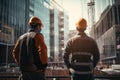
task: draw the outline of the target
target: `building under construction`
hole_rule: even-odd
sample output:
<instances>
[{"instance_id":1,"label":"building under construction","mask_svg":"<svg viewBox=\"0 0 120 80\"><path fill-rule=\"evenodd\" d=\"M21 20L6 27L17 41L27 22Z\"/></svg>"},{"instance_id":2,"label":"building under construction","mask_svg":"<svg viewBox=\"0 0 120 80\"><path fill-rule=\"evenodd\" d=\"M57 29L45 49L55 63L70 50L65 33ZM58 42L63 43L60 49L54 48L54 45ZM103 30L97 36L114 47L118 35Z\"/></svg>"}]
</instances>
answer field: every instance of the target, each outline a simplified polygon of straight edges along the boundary
<instances>
[{"instance_id":1,"label":"building under construction","mask_svg":"<svg viewBox=\"0 0 120 80\"><path fill-rule=\"evenodd\" d=\"M98 44L101 56L101 58L100 58L102 62L109 65L112 64L120 64L120 4L116 3L118 4L115 4L111 6L110 5L105 9L101 15L101 16L97 23L94 23L96 24L92 27L91 32L92 34L95 33L93 34L95 35L90 35L95 38Z\"/></svg>"}]
</instances>

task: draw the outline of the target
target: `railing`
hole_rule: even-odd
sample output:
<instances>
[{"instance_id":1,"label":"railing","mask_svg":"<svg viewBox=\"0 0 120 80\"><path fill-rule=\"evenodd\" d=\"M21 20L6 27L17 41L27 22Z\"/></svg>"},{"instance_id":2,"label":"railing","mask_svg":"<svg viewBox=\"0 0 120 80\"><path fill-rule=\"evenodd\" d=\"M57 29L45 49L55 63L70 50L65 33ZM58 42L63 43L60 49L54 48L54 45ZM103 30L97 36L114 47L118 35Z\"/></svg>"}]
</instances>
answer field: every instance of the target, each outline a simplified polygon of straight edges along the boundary
<instances>
[{"instance_id":1,"label":"railing","mask_svg":"<svg viewBox=\"0 0 120 80\"><path fill-rule=\"evenodd\" d=\"M46 76L46 80L71 80L71 76ZM97 79L101 80L105 79L106 80L120 80L120 76L95 76L95 80L99 80ZM20 80L22 78L19 76L0 76L0 80Z\"/></svg>"}]
</instances>

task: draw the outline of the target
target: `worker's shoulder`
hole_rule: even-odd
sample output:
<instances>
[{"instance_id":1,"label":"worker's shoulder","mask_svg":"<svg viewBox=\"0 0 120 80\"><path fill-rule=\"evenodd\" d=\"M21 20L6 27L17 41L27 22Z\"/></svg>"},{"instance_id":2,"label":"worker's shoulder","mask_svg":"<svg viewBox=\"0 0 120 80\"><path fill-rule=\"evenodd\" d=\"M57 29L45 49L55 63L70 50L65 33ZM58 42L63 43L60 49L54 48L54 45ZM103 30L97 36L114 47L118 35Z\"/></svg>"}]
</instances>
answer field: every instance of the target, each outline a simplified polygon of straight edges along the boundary
<instances>
[{"instance_id":1,"label":"worker's shoulder","mask_svg":"<svg viewBox=\"0 0 120 80\"><path fill-rule=\"evenodd\" d=\"M27 36L27 33L25 33L18 38L21 39L22 39Z\"/></svg>"},{"instance_id":2,"label":"worker's shoulder","mask_svg":"<svg viewBox=\"0 0 120 80\"><path fill-rule=\"evenodd\" d=\"M96 43L96 40L89 36L87 36L85 37L86 41L93 43Z\"/></svg>"},{"instance_id":3,"label":"worker's shoulder","mask_svg":"<svg viewBox=\"0 0 120 80\"><path fill-rule=\"evenodd\" d=\"M87 39L94 41L96 40L92 38L93 37L87 36L86 35Z\"/></svg>"},{"instance_id":4,"label":"worker's shoulder","mask_svg":"<svg viewBox=\"0 0 120 80\"><path fill-rule=\"evenodd\" d=\"M91 37L87 35L81 36L83 35L77 35L71 38L72 41L78 40L80 41L83 40L81 41L85 40L84 41L96 42L95 39L94 39Z\"/></svg>"},{"instance_id":5,"label":"worker's shoulder","mask_svg":"<svg viewBox=\"0 0 120 80\"><path fill-rule=\"evenodd\" d=\"M34 37L39 38L44 38L43 34L41 33L36 33L36 36Z\"/></svg>"}]
</instances>

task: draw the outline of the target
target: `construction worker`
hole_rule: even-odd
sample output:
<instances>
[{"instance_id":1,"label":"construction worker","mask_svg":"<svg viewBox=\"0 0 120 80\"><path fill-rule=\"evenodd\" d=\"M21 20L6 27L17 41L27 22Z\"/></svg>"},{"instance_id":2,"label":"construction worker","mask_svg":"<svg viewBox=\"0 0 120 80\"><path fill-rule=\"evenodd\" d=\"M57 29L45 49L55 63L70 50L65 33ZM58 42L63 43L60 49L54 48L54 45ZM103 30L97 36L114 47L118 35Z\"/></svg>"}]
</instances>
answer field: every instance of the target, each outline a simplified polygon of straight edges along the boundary
<instances>
[{"instance_id":1,"label":"construction worker","mask_svg":"<svg viewBox=\"0 0 120 80\"><path fill-rule=\"evenodd\" d=\"M99 52L98 47L95 41L96 40L94 40L85 34L87 33L83 32L86 30L87 26L87 22L84 18L80 18L76 23L76 29L78 32L78 34L73 37L67 41L67 42L64 52L64 57L63 55L64 61L66 65L69 70L69 71L72 76L73 80L93 80L93 70L96 66L99 60L100 55Z\"/></svg>"},{"instance_id":2,"label":"construction worker","mask_svg":"<svg viewBox=\"0 0 120 80\"><path fill-rule=\"evenodd\" d=\"M48 57L46 44L45 44L43 35L42 34L41 32L40 34L41 29L43 26L42 22L41 21L38 17L32 16L34 17L31 17L28 23L29 23L30 27L30 28L27 33L26 33L21 36L20 36L15 45L12 53L13 57L15 61L20 67L20 68L22 75L23 80L45 80L45 72L48 62Z\"/></svg>"}]
</instances>

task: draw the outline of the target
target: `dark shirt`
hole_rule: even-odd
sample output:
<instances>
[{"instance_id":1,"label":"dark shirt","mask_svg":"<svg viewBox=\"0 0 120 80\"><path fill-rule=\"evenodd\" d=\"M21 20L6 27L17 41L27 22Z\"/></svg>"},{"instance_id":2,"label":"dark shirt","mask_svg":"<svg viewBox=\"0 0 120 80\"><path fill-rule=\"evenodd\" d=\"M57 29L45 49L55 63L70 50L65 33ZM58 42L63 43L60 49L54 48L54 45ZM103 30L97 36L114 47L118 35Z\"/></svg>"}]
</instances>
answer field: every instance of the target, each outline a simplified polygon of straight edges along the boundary
<instances>
[{"instance_id":1,"label":"dark shirt","mask_svg":"<svg viewBox=\"0 0 120 80\"><path fill-rule=\"evenodd\" d=\"M71 64L76 62L83 63L93 63L93 67L96 67L97 62L98 63L100 56L98 48L96 41L89 37L84 33L80 33L79 31L79 33L67 41L67 42L64 52L64 57L63 55L64 61L65 63L68 68L72 68L74 69L78 67L74 67L74 64ZM72 55L71 60L70 59L70 55ZM93 56L93 60L92 58ZM80 66L79 68L81 68Z\"/></svg>"}]
</instances>

